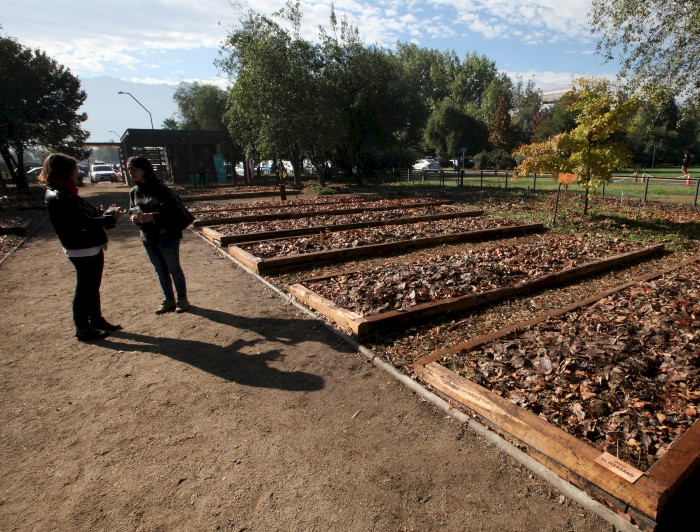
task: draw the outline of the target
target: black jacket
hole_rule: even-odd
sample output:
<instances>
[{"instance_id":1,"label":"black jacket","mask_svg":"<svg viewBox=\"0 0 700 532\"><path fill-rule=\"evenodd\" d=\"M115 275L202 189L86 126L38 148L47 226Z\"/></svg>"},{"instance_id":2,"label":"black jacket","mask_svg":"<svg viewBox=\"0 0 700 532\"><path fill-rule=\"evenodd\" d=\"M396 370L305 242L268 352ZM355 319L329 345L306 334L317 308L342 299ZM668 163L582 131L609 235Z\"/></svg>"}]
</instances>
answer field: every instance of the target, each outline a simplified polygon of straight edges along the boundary
<instances>
[{"instance_id":1,"label":"black jacket","mask_svg":"<svg viewBox=\"0 0 700 532\"><path fill-rule=\"evenodd\" d=\"M132 187L130 194L130 208L139 207L144 214L149 213L153 214L154 221L139 225L141 232L141 239L146 242L166 242L182 238L182 232L179 227L180 212L172 192L166 185L159 181L154 183L146 183Z\"/></svg>"},{"instance_id":2,"label":"black jacket","mask_svg":"<svg viewBox=\"0 0 700 532\"><path fill-rule=\"evenodd\" d=\"M61 243L64 248L70 250L89 248L105 244L108 239L104 228L113 228L116 224L116 219L112 214L107 215L80 197L60 187L48 186L45 196L45 200L50 220Z\"/></svg>"}]
</instances>

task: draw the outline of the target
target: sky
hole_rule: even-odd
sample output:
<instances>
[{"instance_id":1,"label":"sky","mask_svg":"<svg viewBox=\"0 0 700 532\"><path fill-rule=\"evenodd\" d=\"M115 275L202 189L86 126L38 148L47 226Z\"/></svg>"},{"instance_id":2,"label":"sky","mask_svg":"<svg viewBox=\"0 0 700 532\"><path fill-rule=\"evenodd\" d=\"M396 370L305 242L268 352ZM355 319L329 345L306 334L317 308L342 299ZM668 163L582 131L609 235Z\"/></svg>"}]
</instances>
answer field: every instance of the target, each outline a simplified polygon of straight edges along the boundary
<instances>
[{"instance_id":1,"label":"sky","mask_svg":"<svg viewBox=\"0 0 700 532\"><path fill-rule=\"evenodd\" d=\"M84 127L91 133L90 141L112 141L127 128L149 128L151 116L156 129L177 110L171 95L179 82L198 81L225 87L230 83L214 64L220 53L221 44L249 8L268 15L284 6L285 1L261 0L246 3L233 0L101 0L23 0L19 2L6 2L0 14L0 35L13 37L25 46L42 49L80 78L88 97L82 110L89 115ZM572 78L581 75L614 77L618 68L595 53L595 37L590 30L587 14L591 7L591 0L432 0L425 1L363 0L308 0L301 2L303 37L311 41L317 40L319 26L328 27L332 4L339 19L344 16L357 27L363 42L393 49L397 41L414 43L423 48L455 51L460 58L474 52L495 62L498 70L526 81L530 79L542 90L566 87Z\"/></svg>"}]
</instances>

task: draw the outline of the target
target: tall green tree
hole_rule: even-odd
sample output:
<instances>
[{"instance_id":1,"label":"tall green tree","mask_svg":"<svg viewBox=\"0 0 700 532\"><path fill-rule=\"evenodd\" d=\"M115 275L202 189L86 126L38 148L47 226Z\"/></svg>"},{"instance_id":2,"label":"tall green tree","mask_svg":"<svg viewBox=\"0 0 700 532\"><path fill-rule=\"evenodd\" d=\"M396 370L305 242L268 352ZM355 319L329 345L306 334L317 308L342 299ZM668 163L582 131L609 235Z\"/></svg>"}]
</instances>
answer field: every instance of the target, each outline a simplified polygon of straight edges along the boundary
<instances>
[{"instance_id":1,"label":"tall green tree","mask_svg":"<svg viewBox=\"0 0 700 532\"><path fill-rule=\"evenodd\" d=\"M83 145L89 134L80 126L87 118L87 114L78 112L87 96L80 86L80 81L66 68L39 50L30 50L9 37L0 37L0 151L11 173L13 180L18 187L26 187L26 178L24 172L24 151L30 147L43 147L51 150L62 151L81 159L86 158L91 151Z\"/></svg>"},{"instance_id":2,"label":"tall green tree","mask_svg":"<svg viewBox=\"0 0 700 532\"><path fill-rule=\"evenodd\" d=\"M434 111L428 119L425 131L425 143L442 159L452 159L458 156L462 147L466 147L471 155L487 149L489 132L483 123L460 109L453 106L449 99L445 99L440 107Z\"/></svg>"},{"instance_id":3,"label":"tall green tree","mask_svg":"<svg viewBox=\"0 0 700 532\"><path fill-rule=\"evenodd\" d=\"M483 55L479 55L474 52L466 55L464 60L459 65L456 70L452 91L454 97L457 104L462 105L472 104L479 108L482 107L482 99L486 91L494 80L498 79L498 72L496 68L495 62ZM497 102L498 97L494 98Z\"/></svg>"},{"instance_id":4,"label":"tall green tree","mask_svg":"<svg viewBox=\"0 0 700 532\"><path fill-rule=\"evenodd\" d=\"M422 48L413 43L397 43L395 54L408 74L416 84L423 100L430 110L435 110L447 96L455 103L456 74L461 62L454 51L441 51L433 49Z\"/></svg>"},{"instance_id":5,"label":"tall green tree","mask_svg":"<svg viewBox=\"0 0 700 532\"><path fill-rule=\"evenodd\" d=\"M629 140L628 144L632 152L633 162L636 166L648 166L662 164L679 164L683 151L689 148L693 143L682 137L679 132L680 118L680 112L674 98L667 93L659 92L642 100L630 123Z\"/></svg>"},{"instance_id":6,"label":"tall green tree","mask_svg":"<svg viewBox=\"0 0 700 532\"><path fill-rule=\"evenodd\" d=\"M596 49L602 52L607 60L618 59L621 64L620 76L627 79L631 87L651 92L661 88L674 94L696 100L700 99L700 80L697 75L700 68L700 4L695 0L678 1L672 0L593 0L590 15L592 30L601 36Z\"/></svg>"},{"instance_id":7,"label":"tall green tree","mask_svg":"<svg viewBox=\"0 0 700 532\"><path fill-rule=\"evenodd\" d=\"M531 142L533 134L532 122L542 107L542 96L541 92L535 85L531 78L525 84L521 77L517 77L512 86L511 99L514 123L518 145Z\"/></svg>"},{"instance_id":8,"label":"tall green tree","mask_svg":"<svg viewBox=\"0 0 700 532\"><path fill-rule=\"evenodd\" d=\"M624 99L614 89L608 81L602 79L582 78L576 81L577 97L571 106L576 113L576 127L571 131L557 135L543 142L522 146L514 153L525 158L514 171L515 177L523 177L534 171L555 173L564 172L576 174L578 184L585 190L584 215L588 213L589 194L611 180L613 170L625 167L630 161L629 151L619 138L619 134L627 130L629 118L638 106L635 98Z\"/></svg>"},{"instance_id":9,"label":"tall green tree","mask_svg":"<svg viewBox=\"0 0 700 532\"><path fill-rule=\"evenodd\" d=\"M377 47L354 48L344 59L341 99L347 135L338 147L339 160L349 174L356 168L358 180L368 177L378 169L392 164L387 155L407 146L415 146L420 140L427 115L427 111L416 84L396 57Z\"/></svg>"},{"instance_id":10,"label":"tall green tree","mask_svg":"<svg viewBox=\"0 0 700 532\"><path fill-rule=\"evenodd\" d=\"M229 131L241 139L248 158L266 157L278 159L290 159L294 167L295 180L299 180L303 171L302 159L309 146L330 130L327 125L316 129L313 124L320 124L318 113L324 110L319 100L316 79L322 69L317 47L300 38L301 15L298 3L288 2L285 8L268 17L250 10L241 20L239 28L229 34L222 51L227 55L218 63L234 82L229 96L226 120Z\"/></svg>"},{"instance_id":11,"label":"tall green tree","mask_svg":"<svg viewBox=\"0 0 700 532\"><path fill-rule=\"evenodd\" d=\"M173 118L175 124L167 123L171 125L176 125L176 129L184 129L218 131L227 131L224 122L224 116L226 111L227 97L226 91L214 85L195 82L179 84L174 93L173 98L178 107L178 116Z\"/></svg>"}]
</instances>

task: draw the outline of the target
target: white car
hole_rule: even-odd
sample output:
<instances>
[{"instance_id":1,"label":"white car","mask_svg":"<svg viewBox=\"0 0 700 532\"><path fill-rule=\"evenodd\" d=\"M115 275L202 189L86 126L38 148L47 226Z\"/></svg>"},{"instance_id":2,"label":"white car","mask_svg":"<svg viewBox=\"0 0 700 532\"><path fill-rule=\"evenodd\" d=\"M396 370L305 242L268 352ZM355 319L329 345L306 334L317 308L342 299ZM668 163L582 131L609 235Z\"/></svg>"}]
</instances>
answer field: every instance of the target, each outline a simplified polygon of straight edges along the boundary
<instances>
[{"instance_id":1,"label":"white car","mask_svg":"<svg viewBox=\"0 0 700 532\"><path fill-rule=\"evenodd\" d=\"M440 170L441 167L438 161L431 159L421 159L415 162L412 169L417 170Z\"/></svg>"},{"instance_id":2,"label":"white car","mask_svg":"<svg viewBox=\"0 0 700 532\"><path fill-rule=\"evenodd\" d=\"M92 164L89 174L91 183L97 183L103 181L118 182L118 177L113 167L107 164Z\"/></svg>"},{"instance_id":3,"label":"white car","mask_svg":"<svg viewBox=\"0 0 700 532\"><path fill-rule=\"evenodd\" d=\"M27 183L28 182L37 182L40 174L42 170L42 167L34 167L26 172L25 175Z\"/></svg>"}]
</instances>

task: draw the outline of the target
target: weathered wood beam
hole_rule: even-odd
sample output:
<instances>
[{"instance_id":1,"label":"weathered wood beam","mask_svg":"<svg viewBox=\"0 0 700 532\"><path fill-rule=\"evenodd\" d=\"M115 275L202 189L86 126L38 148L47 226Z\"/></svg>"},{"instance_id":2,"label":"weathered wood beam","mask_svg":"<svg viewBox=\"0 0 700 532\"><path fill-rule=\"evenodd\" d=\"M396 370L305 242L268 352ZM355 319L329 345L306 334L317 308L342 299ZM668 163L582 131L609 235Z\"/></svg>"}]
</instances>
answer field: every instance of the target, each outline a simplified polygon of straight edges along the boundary
<instances>
[{"instance_id":1,"label":"weathered wood beam","mask_svg":"<svg viewBox=\"0 0 700 532\"><path fill-rule=\"evenodd\" d=\"M445 205L451 202L446 201L428 201L409 203L398 206L358 207L343 209L336 209L316 211L280 213L272 214L264 214L256 215L195 220L193 224L196 227L239 223L261 221L290 219L309 218L324 215L332 215L353 214L365 212L374 212L392 210Z\"/></svg>"},{"instance_id":2,"label":"weathered wood beam","mask_svg":"<svg viewBox=\"0 0 700 532\"><path fill-rule=\"evenodd\" d=\"M230 244L287 238L299 236L365 228L426 222L431 221L481 216L484 212L478 209L471 211L463 211L440 214L410 217L389 220L360 222L309 227L292 229L246 233L237 235L224 235L215 230L216 226L203 228L202 232L211 236L211 241L219 243L222 247Z\"/></svg>"},{"instance_id":3,"label":"weathered wood beam","mask_svg":"<svg viewBox=\"0 0 700 532\"><path fill-rule=\"evenodd\" d=\"M428 247L443 244L470 241L486 240L534 233L544 231L544 224L532 224L502 227L428 237L377 244L302 254L275 257L268 259L257 259L255 270L257 274L264 274L303 269L306 265L338 261L344 261L367 256L378 256L399 253L409 249ZM237 246L231 244L228 248L229 253L235 257L239 256L237 250L242 250Z\"/></svg>"}]
</instances>

